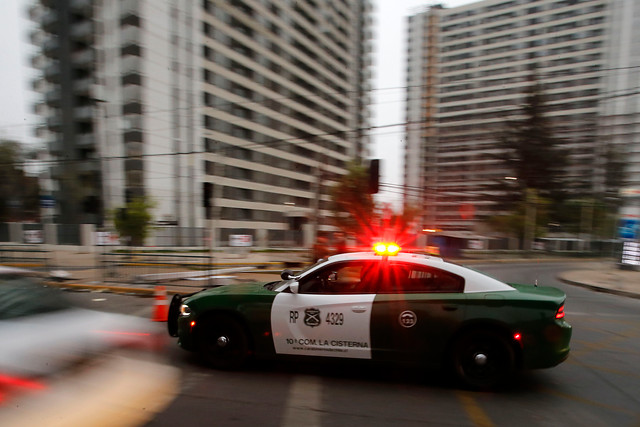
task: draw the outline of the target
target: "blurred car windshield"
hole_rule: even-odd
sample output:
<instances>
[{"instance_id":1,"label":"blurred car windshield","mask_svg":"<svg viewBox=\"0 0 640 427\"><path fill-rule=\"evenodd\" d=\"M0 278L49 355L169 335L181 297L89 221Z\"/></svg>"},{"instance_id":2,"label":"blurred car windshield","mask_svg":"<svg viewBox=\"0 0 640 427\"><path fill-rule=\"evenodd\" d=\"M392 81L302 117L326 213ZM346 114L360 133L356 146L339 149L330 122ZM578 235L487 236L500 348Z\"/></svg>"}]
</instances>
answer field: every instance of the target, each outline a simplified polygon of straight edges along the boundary
<instances>
[{"instance_id":1,"label":"blurred car windshield","mask_svg":"<svg viewBox=\"0 0 640 427\"><path fill-rule=\"evenodd\" d=\"M67 309L72 307L71 303L65 299L60 290L47 287L36 279L23 276L16 275L14 276L0 276L0 320L5 320L19 317L52 312Z\"/></svg>"}]
</instances>

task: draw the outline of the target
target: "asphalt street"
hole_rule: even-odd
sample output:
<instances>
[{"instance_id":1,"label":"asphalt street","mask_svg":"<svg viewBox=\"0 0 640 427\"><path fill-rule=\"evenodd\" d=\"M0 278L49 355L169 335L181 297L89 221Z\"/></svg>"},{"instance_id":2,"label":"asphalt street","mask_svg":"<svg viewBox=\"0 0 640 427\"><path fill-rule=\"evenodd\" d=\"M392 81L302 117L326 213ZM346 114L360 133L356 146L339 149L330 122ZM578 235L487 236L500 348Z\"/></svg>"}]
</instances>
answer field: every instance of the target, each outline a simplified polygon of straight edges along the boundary
<instances>
[{"instance_id":1,"label":"asphalt street","mask_svg":"<svg viewBox=\"0 0 640 427\"><path fill-rule=\"evenodd\" d=\"M397 368L344 365L321 367L303 364L259 364L243 372L224 372L210 369L192 355L181 350L167 336L160 353L153 356L134 356L131 362L116 355L107 355L95 370L87 370L88 379L74 389L80 396L89 394L86 384L93 384L93 390L111 389L111 382L117 383L110 398L98 405L108 412L93 409L88 419L107 421L93 425L137 425L160 426L188 423L194 425L239 425L253 424L283 426L303 424L313 426L362 424L367 425L512 425L515 419L521 425L606 425L637 426L640 422L640 372L637 368L640 330L639 272L620 270L613 261L601 260L528 260L460 261L504 281L557 286L567 293L567 319L574 327L571 357L557 368L524 374L512 389L497 393L477 393L454 388L439 372L420 375ZM80 263L81 257L70 256L69 272L77 276L58 285L74 289L69 295L87 308L130 314L150 318L154 308L152 298L136 298L131 296L151 296L155 286L106 285L88 275L95 268ZM236 275L239 281L277 279L277 269L269 273L263 269ZM65 401L59 396L69 396L71 392L57 393L52 390L53 407L73 409L73 397ZM259 262L276 262L283 254L259 255ZM150 387L127 386L122 378L154 385ZM7 407L0 406L0 424L7 415ZM120 390L128 388L136 392L135 400ZM32 404L30 398L19 403L26 409ZM47 404L39 403L45 412L27 411L46 415ZM117 395L127 403L110 400ZM65 382L57 377L56 387ZM248 257L241 261L256 262ZM45 425L75 425L67 423Z\"/></svg>"}]
</instances>

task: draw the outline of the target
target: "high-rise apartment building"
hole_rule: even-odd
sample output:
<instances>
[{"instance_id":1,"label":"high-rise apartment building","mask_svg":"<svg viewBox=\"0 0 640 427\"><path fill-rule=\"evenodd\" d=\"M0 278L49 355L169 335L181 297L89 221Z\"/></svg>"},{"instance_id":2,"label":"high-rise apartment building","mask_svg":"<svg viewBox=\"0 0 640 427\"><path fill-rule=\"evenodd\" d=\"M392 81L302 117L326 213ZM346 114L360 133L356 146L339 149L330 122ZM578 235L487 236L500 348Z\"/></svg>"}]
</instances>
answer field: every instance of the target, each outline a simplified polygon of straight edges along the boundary
<instances>
[{"instance_id":1,"label":"high-rise apartment building","mask_svg":"<svg viewBox=\"0 0 640 427\"><path fill-rule=\"evenodd\" d=\"M46 123L38 130L57 162L52 170L59 222L101 222L106 212L137 196L147 196L155 203L154 218L162 223L191 228L208 227L211 218L219 240L225 242L230 234L249 234L259 241L283 241L288 231L300 231L304 223L328 230L328 188L331 181L345 172L348 160L369 157L369 109L372 8L368 0L141 0L94 1L86 0L39 0L30 9L31 19L39 25L31 40L41 48L32 63L44 75L33 83L43 100L35 107ZM205 192L211 205L205 212Z\"/></svg>"},{"instance_id":2,"label":"high-rise apartment building","mask_svg":"<svg viewBox=\"0 0 640 427\"><path fill-rule=\"evenodd\" d=\"M605 178L604 157L610 147L615 146L629 162L623 187L640 188L639 164L640 97L637 90L640 61L640 2L629 0L487 0L449 9L438 6L430 7L408 19L407 116L405 155L405 178L407 200L424 205L424 225L452 230L472 230L478 218L496 213L495 202L487 188L511 174L498 159L498 135L505 130L506 121L520 117L526 94L536 79L541 85L548 109L546 114L554 134L570 152L570 161L566 175L586 185L580 191L596 193L604 191Z\"/></svg>"}]
</instances>

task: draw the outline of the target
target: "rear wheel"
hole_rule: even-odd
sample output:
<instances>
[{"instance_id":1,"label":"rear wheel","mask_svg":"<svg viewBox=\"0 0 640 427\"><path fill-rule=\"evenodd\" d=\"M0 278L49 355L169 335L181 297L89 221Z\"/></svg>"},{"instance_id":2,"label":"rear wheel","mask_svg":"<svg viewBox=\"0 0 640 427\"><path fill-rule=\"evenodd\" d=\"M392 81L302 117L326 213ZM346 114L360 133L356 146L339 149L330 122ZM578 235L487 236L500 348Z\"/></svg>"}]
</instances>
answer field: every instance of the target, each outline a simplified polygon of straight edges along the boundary
<instances>
[{"instance_id":1,"label":"rear wheel","mask_svg":"<svg viewBox=\"0 0 640 427\"><path fill-rule=\"evenodd\" d=\"M502 336L492 331L478 330L467 333L458 339L453 348L453 367L458 378L467 385L473 388L492 388L506 383L513 375L515 371L515 357L513 349Z\"/></svg>"},{"instance_id":2,"label":"rear wheel","mask_svg":"<svg viewBox=\"0 0 640 427\"><path fill-rule=\"evenodd\" d=\"M201 325L201 330L199 334L199 339L200 351L210 365L219 369L238 369L245 365L249 357L249 342L244 329L238 321L229 316L223 315L218 315L209 319Z\"/></svg>"}]
</instances>

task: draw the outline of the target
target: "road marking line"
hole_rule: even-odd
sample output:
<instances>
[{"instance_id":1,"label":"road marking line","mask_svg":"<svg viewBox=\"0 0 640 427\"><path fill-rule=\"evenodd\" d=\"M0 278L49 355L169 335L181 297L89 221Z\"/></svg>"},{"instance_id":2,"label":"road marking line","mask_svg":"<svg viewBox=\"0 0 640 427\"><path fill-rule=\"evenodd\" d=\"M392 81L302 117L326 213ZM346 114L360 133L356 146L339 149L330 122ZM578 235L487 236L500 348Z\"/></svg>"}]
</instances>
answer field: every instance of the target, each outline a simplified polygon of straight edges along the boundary
<instances>
[{"instance_id":1,"label":"road marking line","mask_svg":"<svg viewBox=\"0 0 640 427\"><path fill-rule=\"evenodd\" d=\"M472 422L475 426L482 427L493 427L494 423L490 419L484 410L481 408L476 399L474 399L471 393L458 391L456 395L462 404L464 409Z\"/></svg>"},{"instance_id":2,"label":"road marking line","mask_svg":"<svg viewBox=\"0 0 640 427\"><path fill-rule=\"evenodd\" d=\"M320 381L317 377L307 376L296 376L289 390L286 406L281 425L283 427L296 427L301 426L310 427L321 426L320 422L322 390Z\"/></svg>"}]
</instances>

